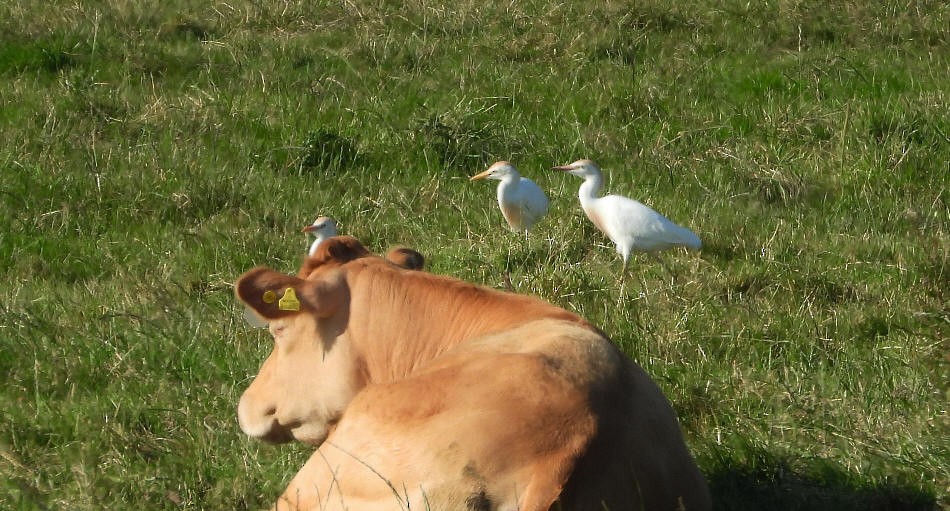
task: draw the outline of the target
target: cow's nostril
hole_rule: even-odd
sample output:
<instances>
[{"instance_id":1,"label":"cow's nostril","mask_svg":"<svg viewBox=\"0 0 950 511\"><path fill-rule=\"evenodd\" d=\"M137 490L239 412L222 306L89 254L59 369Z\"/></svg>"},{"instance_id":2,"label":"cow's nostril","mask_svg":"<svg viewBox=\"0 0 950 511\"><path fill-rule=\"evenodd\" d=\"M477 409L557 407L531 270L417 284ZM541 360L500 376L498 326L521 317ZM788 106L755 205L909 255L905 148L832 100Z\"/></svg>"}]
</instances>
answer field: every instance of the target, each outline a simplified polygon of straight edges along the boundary
<instances>
[{"instance_id":1,"label":"cow's nostril","mask_svg":"<svg viewBox=\"0 0 950 511\"><path fill-rule=\"evenodd\" d=\"M269 417L274 416L275 416L277 411L275 407L270 407L265 410L265 416Z\"/></svg>"}]
</instances>

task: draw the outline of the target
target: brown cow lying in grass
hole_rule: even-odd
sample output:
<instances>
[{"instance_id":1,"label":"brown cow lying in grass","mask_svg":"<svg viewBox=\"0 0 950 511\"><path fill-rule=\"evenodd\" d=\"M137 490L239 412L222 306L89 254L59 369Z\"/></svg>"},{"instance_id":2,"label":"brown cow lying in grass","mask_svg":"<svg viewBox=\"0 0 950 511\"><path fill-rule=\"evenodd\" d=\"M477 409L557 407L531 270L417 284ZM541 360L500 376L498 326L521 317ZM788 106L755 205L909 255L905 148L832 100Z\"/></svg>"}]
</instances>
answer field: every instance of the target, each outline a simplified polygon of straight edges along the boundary
<instances>
[{"instance_id":1,"label":"brown cow lying in grass","mask_svg":"<svg viewBox=\"0 0 950 511\"><path fill-rule=\"evenodd\" d=\"M539 511L544 510L705 510L711 506L707 487L684 442L670 405L651 379L600 332L577 315L532 297L500 292L446 277L405 269L371 254L354 238L338 237L327 240L309 261L305 280L260 267L249 271L235 284L239 298L267 319L276 346L239 402L239 425L248 435L272 442L300 440L320 447L289 484L274 509L394 510L398 509Z\"/></svg>"}]
</instances>

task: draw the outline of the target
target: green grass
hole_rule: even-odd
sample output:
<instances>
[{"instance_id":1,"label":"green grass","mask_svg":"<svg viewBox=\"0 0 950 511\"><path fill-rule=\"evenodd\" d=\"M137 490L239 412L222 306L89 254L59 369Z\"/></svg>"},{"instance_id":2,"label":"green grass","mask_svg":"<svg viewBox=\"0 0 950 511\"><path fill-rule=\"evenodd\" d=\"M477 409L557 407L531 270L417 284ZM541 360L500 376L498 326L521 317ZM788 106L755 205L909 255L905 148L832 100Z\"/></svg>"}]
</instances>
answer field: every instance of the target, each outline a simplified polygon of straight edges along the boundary
<instances>
[{"instance_id":1,"label":"green grass","mask_svg":"<svg viewBox=\"0 0 950 511\"><path fill-rule=\"evenodd\" d=\"M265 447L243 437L235 420L236 401L268 351L266 334L244 326L229 283L257 263L293 272L308 242L298 229L324 213L377 252L404 243L426 253L430 271L500 287L508 264L517 290L541 296L596 322L658 381L676 408L693 452L709 480L719 509L947 509L950 504L948 201L950 165L950 12L945 2L661 2L617 3L357 2L8 2L0 6L0 280L0 372L7 382L0 397L0 507L17 509L255 509L269 505L308 454L307 447ZM675 279L646 257L633 261L631 278L621 289L614 250L584 219L575 200L578 180L545 169L583 157L596 159L608 175L608 190L638 198L698 232L706 245L701 255L667 254ZM506 232L490 186L466 179L497 159L509 159L550 193L552 210L527 243Z\"/></svg>"}]
</instances>

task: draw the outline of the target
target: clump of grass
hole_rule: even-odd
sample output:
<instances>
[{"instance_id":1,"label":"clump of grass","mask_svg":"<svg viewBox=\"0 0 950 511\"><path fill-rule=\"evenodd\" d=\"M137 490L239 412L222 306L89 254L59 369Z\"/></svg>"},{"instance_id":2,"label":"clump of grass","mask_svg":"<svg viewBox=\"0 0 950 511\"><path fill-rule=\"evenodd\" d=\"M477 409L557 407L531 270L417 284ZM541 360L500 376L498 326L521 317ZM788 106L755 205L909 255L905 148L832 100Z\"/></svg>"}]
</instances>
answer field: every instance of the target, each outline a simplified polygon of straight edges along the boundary
<instances>
[{"instance_id":1,"label":"clump of grass","mask_svg":"<svg viewBox=\"0 0 950 511\"><path fill-rule=\"evenodd\" d=\"M450 122L444 116L436 115L430 115L418 120L414 129L423 145L423 151L434 156L441 168L467 172L470 168L484 166L490 163L492 151L492 138L484 129L461 126Z\"/></svg>"},{"instance_id":2,"label":"clump of grass","mask_svg":"<svg viewBox=\"0 0 950 511\"><path fill-rule=\"evenodd\" d=\"M79 52L65 44L40 41L32 41L28 43L21 43L17 41L6 41L0 48L0 74L10 75L23 73L29 71L38 71L51 74L67 69L77 64L76 56Z\"/></svg>"},{"instance_id":3,"label":"clump of grass","mask_svg":"<svg viewBox=\"0 0 950 511\"><path fill-rule=\"evenodd\" d=\"M309 133L301 148L303 153L298 166L301 173L326 172L344 170L357 164L360 158L360 154L354 141L326 128L320 128Z\"/></svg>"}]
</instances>

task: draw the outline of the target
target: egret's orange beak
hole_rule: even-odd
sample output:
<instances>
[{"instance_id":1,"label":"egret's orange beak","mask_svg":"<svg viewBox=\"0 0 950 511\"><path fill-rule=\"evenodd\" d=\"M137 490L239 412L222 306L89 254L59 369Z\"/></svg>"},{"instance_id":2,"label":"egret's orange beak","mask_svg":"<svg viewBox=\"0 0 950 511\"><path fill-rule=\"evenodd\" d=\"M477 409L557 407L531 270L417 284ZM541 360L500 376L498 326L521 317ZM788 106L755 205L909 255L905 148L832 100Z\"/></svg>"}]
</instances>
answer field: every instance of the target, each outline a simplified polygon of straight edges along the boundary
<instances>
[{"instance_id":1,"label":"egret's orange beak","mask_svg":"<svg viewBox=\"0 0 950 511\"><path fill-rule=\"evenodd\" d=\"M309 225L301 229L301 232L312 232L316 230L316 227L313 225Z\"/></svg>"},{"instance_id":2,"label":"egret's orange beak","mask_svg":"<svg viewBox=\"0 0 950 511\"><path fill-rule=\"evenodd\" d=\"M564 165L560 166L556 166L552 167L552 170L567 171L575 170L577 167L573 165Z\"/></svg>"},{"instance_id":3,"label":"egret's orange beak","mask_svg":"<svg viewBox=\"0 0 950 511\"><path fill-rule=\"evenodd\" d=\"M480 173L475 175L470 178L470 181L478 180L487 178L491 172L491 168Z\"/></svg>"}]
</instances>

